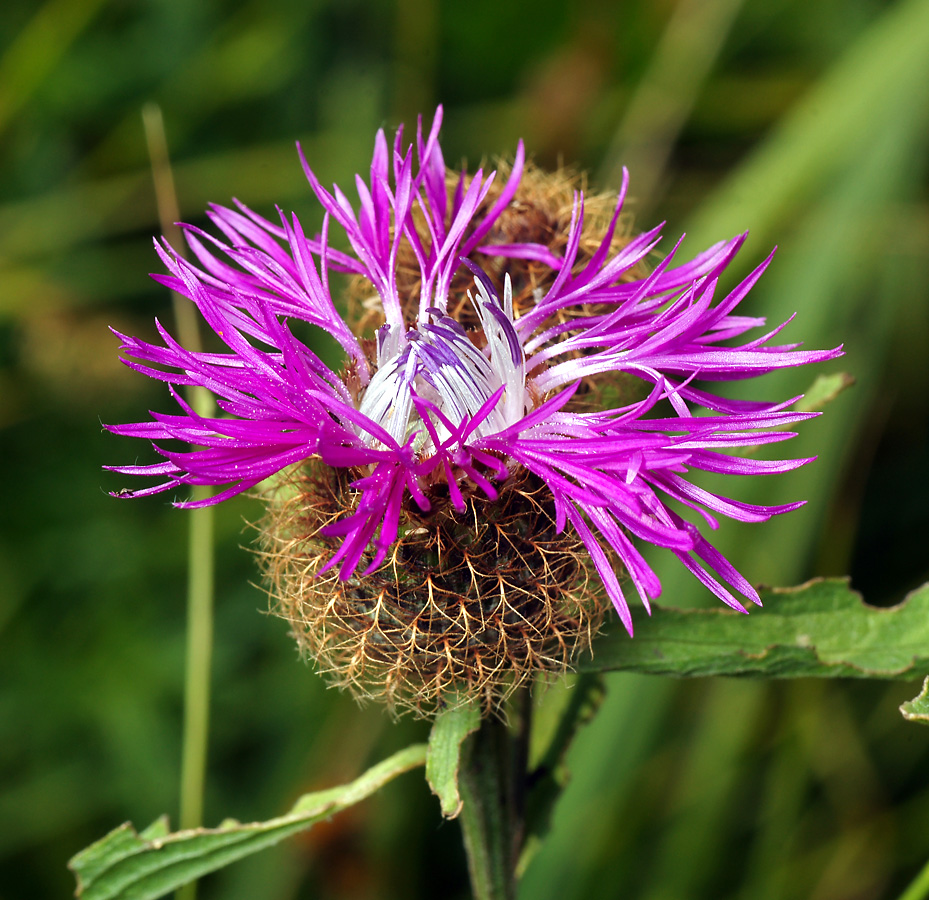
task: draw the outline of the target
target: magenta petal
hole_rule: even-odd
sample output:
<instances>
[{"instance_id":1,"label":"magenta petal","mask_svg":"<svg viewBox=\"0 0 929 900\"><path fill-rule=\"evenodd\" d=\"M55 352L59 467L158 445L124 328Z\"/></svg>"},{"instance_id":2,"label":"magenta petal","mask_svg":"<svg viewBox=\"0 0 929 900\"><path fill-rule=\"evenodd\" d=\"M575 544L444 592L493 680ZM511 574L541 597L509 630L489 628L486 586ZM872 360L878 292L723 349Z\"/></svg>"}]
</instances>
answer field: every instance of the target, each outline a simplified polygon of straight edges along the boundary
<instances>
[{"instance_id":1,"label":"magenta petal","mask_svg":"<svg viewBox=\"0 0 929 900\"><path fill-rule=\"evenodd\" d=\"M812 462L811 458L762 459L758 452L795 436L789 428L811 416L789 409L794 400L734 400L709 390L715 384L835 359L843 350L804 350L784 336L795 326L741 313L739 308L772 261L772 253L723 297L718 287L746 237L740 234L681 263L682 239L642 277L662 238L660 226L618 244L615 238L630 180L627 172L605 227L591 239L584 226L596 218L583 194L576 195L569 226L556 243L491 243L500 217L532 202L532 187L522 184L526 148L519 142L512 169L501 188L494 172L449 174L439 139L443 110L439 106L428 128L420 118L412 141L376 133L370 165L348 190L324 188L300 149L299 160L323 216L320 234L308 236L296 215L267 218L242 205L209 207L210 231L185 225L190 262L161 240L154 244L167 272L153 277L194 304L211 334L208 351L187 349L159 322L151 342L118 334L125 365L167 385L174 413L154 412L143 422L107 426L113 433L149 441L161 459L153 464L106 467L125 476L154 478L155 484L116 494L140 497L202 484L218 489L211 498L176 503L187 508L225 501L306 460L350 472L345 511L320 529L336 546L321 571L337 569L341 579L363 579L386 561L411 516L430 510L439 499L461 514L504 496L521 472L546 485L558 532L574 531L627 631L633 628L623 571L646 609L662 587L640 551L643 544L670 550L700 583L735 610L759 599L752 585L705 537L724 517L748 523L788 513L803 502L761 506L698 487L693 475L774 476ZM374 337L358 337L331 292L331 272L361 276L357 302L384 322ZM587 383L637 378L644 388L622 407L591 410ZM180 391L198 385L215 397L215 414L199 416ZM531 270L530 288L516 276Z\"/></svg>"}]
</instances>

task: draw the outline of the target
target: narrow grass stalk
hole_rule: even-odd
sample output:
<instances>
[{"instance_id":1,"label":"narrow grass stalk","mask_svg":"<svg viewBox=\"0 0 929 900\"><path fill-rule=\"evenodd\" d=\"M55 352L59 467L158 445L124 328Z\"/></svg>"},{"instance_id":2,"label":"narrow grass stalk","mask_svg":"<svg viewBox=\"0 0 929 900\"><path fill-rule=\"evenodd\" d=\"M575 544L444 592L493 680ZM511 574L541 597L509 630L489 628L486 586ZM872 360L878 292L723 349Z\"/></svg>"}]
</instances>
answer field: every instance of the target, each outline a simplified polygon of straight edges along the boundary
<instances>
[{"instance_id":1,"label":"narrow grass stalk","mask_svg":"<svg viewBox=\"0 0 929 900\"><path fill-rule=\"evenodd\" d=\"M926 864L900 897L899 900L926 900L929 896L929 861Z\"/></svg>"},{"instance_id":2,"label":"narrow grass stalk","mask_svg":"<svg viewBox=\"0 0 929 900\"><path fill-rule=\"evenodd\" d=\"M186 830L202 825L209 730L210 685L213 633L214 559L214 509L209 506L189 511L186 666L180 800L180 827ZM149 105L143 109L143 119L152 167L160 223L163 232L175 249L182 253L183 243L176 222L180 218L160 107ZM175 318L181 342L195 352L202 349L195 312L191 304L176 294L172 296ZM213 401L207 389L198 386L190 391L188 400L200 416L213 414ZM177 900L195 900L197 882L192 882L177 891ZM210 487L193 487L192 500L200 500L209 497Z\"/></svg>"},{"instance_id":3,"label":"narrow grass stalk","mask_svg":"<svg viewBox=\"0 0 929 900\"><path fill-rule=\"evenodd\" d=\"M652 56L647 70L630 98L598 173L599 184L616 186L621 183L623 165L635 174L635 189L638 206L637 215L643 222L656 199L655 194L661 182L675 144L718 57L733 23L743 4L743 0L679 0Z\"/></svg>"}]
</instances>

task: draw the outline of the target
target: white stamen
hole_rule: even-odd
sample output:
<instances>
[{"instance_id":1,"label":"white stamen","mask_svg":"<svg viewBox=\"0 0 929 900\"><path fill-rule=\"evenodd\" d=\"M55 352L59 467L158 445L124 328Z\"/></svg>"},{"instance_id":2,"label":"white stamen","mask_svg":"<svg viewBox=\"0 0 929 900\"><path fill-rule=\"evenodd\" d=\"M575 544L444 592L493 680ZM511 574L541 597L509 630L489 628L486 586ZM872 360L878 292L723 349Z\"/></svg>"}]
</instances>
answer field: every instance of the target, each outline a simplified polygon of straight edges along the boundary
<instances>
[{"instance_id":1,"label":"white stamen","mask_svg":"<svg viewBox=\"0 0 929 900\"><path fill-rule=\"evenodd\" d=\"M482 352L459 327L443 315L434 315L434 323L425 323L417 331L406 331L398 326L383 326L378 333L378 366L362 398L359 411L381 425L398 443L404 443L413 432L417 432L416 449L426 455L432 448L432 441L415 411L412 400L413 394L434 404L454 423L473 416L500 387L505 388L502 399L474 431L477 438L497 433L522 418L531 405L525 381L525 357L514 326L512 288L507 275L502 307L480 282L476 281L477 301L469 291L468 295L479 317L487 345ZM448 437L448 432L438 420L434 426L441 441ZM373 437L361 435L373 444Z\"/></svg>"}]
</instances>

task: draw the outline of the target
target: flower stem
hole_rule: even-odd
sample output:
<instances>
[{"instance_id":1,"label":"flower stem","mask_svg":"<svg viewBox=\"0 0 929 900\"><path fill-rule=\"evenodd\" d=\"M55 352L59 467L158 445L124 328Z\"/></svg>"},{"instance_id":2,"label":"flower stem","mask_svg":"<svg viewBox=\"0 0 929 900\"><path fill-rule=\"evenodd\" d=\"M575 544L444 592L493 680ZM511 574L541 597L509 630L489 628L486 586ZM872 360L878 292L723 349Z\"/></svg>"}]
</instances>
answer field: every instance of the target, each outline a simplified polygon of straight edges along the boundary
<instances>
[{"instance_id":1,"label":"flower stem","mask_svg":"<svg viewBox=\"0 0 929 900\"><path fill-rule=\"evenodd\" d=\"M202 826L209 727L211 662L213 637L213 594L214 572L213 530L214 510L210 506L190 511L188 576L187 657L185 684L184 713L180 797L180 827L185 830ZM193 881L177 890L177 900L196 900L197 882ZM192 492L192 500L207 496L209 488L196 487Z\"/></svg>"},{"instance_id":2,"label":"flower stem","mask_svg":"<svg viewBox=\"0 0 929 900\"><path fill-rule=\"evenodd\" d=\"M516 867L523 838L525 781L531 704L529 689L520 692L519 709L512 729L504 722L492 717L484 720L479 729L468 741L459 778L459 788L463 803L460 819L473 893L475 900L514 900L516 893Z\"/></svg>"},{"instance_id":3,"label":"flower stem","mask_svg":"<svg viewBox=\"0 0 929 900\"><path fill-rule=\"evenodd\" d=\"M213 619L213 511L211 507L190 510L188 578L187 663L185 683L184 735L182 757L180 823L182 829L199 827L202 823L203 798L208 738ZM193 500L208 495L204 488L195 488L192 494Z\"/></svg>"},{"instance_id":4,"label":"flower stem","mask_svg":"<svg viewBox=\"0 0 929 900\"><path fill-rule=\"evenodd\" d=\"M213 639L214 549L214 511L212 505L191 510L189 514L186 665L180 799L180 828L190 829L202 826L209 725L211 663ZM180 217L161 110L156 104L148 104L143 110L143 121L151 163L159 218L163 232L177 252L183 255L183 243L177 222ZM196 314L192 304L176 294L172 294L175 319L181 342L196 353L202 350ZM198 415L208 417L216 411L212 396L206 388L199 386L187 391L187 398ZM193 881L177 890L177 900L196 900L197 882ZM192 489L191 500L207 499L212 488L206 486L196 486Z\"/></svg>"}]
</instances>

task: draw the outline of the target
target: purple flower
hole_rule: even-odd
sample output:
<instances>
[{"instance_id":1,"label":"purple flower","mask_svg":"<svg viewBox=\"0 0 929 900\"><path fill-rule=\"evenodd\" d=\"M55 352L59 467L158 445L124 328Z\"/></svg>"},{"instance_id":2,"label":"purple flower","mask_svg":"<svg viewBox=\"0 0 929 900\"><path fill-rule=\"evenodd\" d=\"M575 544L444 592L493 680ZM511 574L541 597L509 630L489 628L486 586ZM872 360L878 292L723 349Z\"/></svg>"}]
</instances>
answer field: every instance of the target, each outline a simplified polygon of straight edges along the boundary
<instances>
[{"instance_id":1,"label":"purple flower","mask_svg":"<svg viewBox=\"0 0 929 900\"><path fill-rule=\"evenodd\" d=\"M725 297L717 298L717 281L741 246L745 235L717 244L684 265L672 265L679 244L648 274L642 265L660 241L658 227L620 245L616 232L627 185L626 175L608 225L593 248L583 249L585 199L577 194L561 250L534 240L507 241L500 223L517 194L525 169L522 143L502 190L491 173L448 175L438 140L440 108L427 135L418 129L414 146L406 147L399 129L391 148L382 130L378 133L368 181L356 176L357 204L336 187L327 192L304 159L305 174L325 212L321 234L307 237L295 215L273 224L246 208L212 207L208 215L224 239L188 226L185 233L197 263L187 263L164 242L155 246L170 274L155 279L193 301L227 351L194 353L178 344L160 323L161 345L121 335L127 366L168 383L181 412L152 414L151 421L111 427L112 432L152 440L163 461L152 465L111 467L119 473L160 477L159 484L132 493L139 497L187 484L223 487L208 500L176 503L182 507L221 502L310 457L352 474L354 505L320 531L341 541L323 569L337 567L341 580L363 578L386 562L407 509L430 510L429 486L441 481L455 510L465 512L467 494L478 491L493 501L502 483L524 469L543 482L551 496L557 533L571 529L583 544L628 632L633 626L617 559L646 608L662 587L636 546L641 540L671 550L698 579L729 606L745 612L737 595L759 603L756 591L681 513L690 510L714 529L719 515L757 523L802 505L756 506L713 494L688 481L689 470L756 476L790 471L810 459L769 461L732 454L735 450L788 439L787 427L813 415L789 410L793 399L777 404L724 399L708 390L705 383L747 378L786 367L834 359L842 350L807 351L772 343L784 325L750 339L742 337L765 320L736 314L736 308L770 262L770 257ZM358 336L335 307L328 282L331 271L362 277L369 286L365 306L383 315L374 341ZM592 410L578 401L592 383L636 379L645 389L614 408ZM291 331L295 322L310 323L336 340L346 360L337 373ZM203 385L215 396L220 414L202 418L178 395L178 386ZM537 286L514 293L513 275L520 265L540 274ZM333 224L344 232L351 251L339 251L328 244ZM173 439L195 447L178 451L159 442Z\"/></svg>"}]
</instances>

